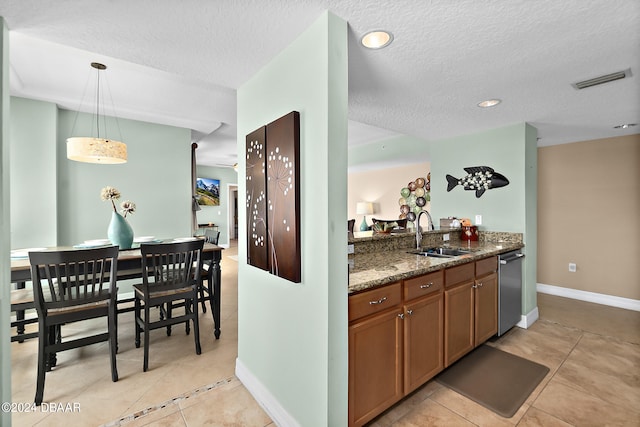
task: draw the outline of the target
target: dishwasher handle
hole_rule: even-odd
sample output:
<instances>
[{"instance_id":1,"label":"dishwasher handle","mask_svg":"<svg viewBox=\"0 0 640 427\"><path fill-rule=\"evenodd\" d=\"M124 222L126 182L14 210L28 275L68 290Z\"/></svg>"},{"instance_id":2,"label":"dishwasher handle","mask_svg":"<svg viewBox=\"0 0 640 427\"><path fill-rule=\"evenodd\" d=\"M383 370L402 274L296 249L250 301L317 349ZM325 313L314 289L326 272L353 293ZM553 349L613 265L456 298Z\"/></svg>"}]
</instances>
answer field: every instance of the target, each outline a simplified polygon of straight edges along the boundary
<instances>
[{"instance_id":1,"label":"dishwasher handle","mask_svg":"<svg viewBox=\"0 0 640 427\"><path fill-rule=\"evenodd\" d=\"M521 253L517 253L510 257L506 258L500 258L500 264L502 265L506 265L506 264L514 261L519 260L525 256L525 255Z\"/></svg>"}]
</instances>

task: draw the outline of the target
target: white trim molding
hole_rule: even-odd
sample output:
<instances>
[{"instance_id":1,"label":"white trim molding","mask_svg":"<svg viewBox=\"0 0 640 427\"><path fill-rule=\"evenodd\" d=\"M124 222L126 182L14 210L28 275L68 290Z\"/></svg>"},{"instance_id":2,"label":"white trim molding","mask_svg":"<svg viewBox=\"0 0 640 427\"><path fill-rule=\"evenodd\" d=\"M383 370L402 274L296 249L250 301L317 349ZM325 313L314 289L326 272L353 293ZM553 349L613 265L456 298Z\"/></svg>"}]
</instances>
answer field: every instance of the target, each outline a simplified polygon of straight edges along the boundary
<instances>
[{"instance_id":1,"label":"white trim molding","mask_svg":"<svg viewBox=\"0 0 640 427\"><path fill-rule=\"evenodd\" d=\"M635 311L640 311L640 300L631 299L603 294L579 290L544 284L537 283L537 292L568 298L594 303Z\"/></svg>"},{"instance_id":2,"label":"white trim molding","mask_svg":"<svg viewBox=\"0 0 640 427\"><path fill-rule=\"evenodd\" d=\"M300 427L297 421L285 410L271 393L246 367L237 357L236 364L235 374L257 402L261 406L274 422L277 426L284 427Z\"/></svg>"},{"instance_id":3,"label":"white trim molding","mask_svg":"<svg viewBox=\"0 0 640 427\"><path fill-rule=\"evenodd\" d=\"M523 315L521 315L521 321L515 325L521 328L527 329L534 323L538 320L539 316L539 313L537 305L535 308L528 313Z\"/></svg>"}]
</instances>

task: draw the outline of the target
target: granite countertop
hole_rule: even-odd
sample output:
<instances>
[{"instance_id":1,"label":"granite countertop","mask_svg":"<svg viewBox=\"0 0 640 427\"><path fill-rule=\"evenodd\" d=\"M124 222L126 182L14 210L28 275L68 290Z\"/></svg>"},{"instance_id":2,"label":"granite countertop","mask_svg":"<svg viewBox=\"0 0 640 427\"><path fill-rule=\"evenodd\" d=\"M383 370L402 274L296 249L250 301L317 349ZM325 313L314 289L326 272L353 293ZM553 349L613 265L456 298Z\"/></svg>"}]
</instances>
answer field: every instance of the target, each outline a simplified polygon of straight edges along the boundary
<instances>
[{"instance_id":1,"label":"granite countertop","mask_svg":"<svg viewBox=\"0 0 640 427\"><path fill-rule=\"evenodd\" d=\"M445 246L471 251L470 253L452 258L437 258L407 253L412 249L399 249L395 250L356 254L349 257L349 294L366 290L404 279L462 264L479 259L522 248L524 245L520 242L497 242L467 242L453 243Z\"/></svg>"}]
</instances>

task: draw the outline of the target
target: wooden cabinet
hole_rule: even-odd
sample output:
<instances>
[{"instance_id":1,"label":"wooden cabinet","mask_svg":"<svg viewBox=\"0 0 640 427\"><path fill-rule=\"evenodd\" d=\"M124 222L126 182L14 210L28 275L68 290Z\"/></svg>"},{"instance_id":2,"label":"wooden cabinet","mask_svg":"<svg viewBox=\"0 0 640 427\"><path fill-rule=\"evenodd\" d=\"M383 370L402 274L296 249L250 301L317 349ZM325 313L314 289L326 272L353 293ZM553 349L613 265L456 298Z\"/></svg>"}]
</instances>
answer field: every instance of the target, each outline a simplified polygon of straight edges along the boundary
<instances>
[{"instance_id":1,"label":"wooden cabinet","mask_svg":"<svg viewBox=\"0 0 640 427\"><path fill-rule=\"evenodd\" d=\"M349 297L349 426L360 426L367 422L399 400L403 396L402 379L402 331L403 323L401 282L396 283Z\"/></svg>"},{"instance_id":2,"label":"wooden cabinet","mask_svg":"<svg viewBox=\"0 0 640 427\"><path fill-rule=\"evenodd\" d=\"M445 315L444 326L444 363L446 368L474 348L474 293L475 267L473 262L446 269L444 273L445 277L444 308Z\"/></svg>"},{"instance_id":3,"label":"wooden cabinet","mask_svg":"<svg viewBox=\"0 0 640 427\"><path fill-rule=\"evenodd\" d=\"M490 257L476 262L475 295L475 311L474 315L475 319L474 330L474 347L481 344L497 333L498 327L498 292L497 257Z\"/></svg>"},{"instance_id":4,"label":"wooden cabinet","mask_svg":"<svg viewBox=\"0 0 640 427\"><path fill-rule=\"evenodd\" d=\"M497 257L490 257L473 263L465 264L445 270L445 319L444 323L445 345L445 367L449 366L474 348L481 344L497 332Z\"/></svg>"},{"instance_id":5,"label":"wooden cabinet","mask_svg":"<svg viewBox=\"0 0 640 427\"><path fill-rule=\"evenodd\" d=\"M349 308L349 426L362 426L450 365L497 332L497 257L491 257L397 282L350 296L348 304Z\"/></svg>"},{"instance_id":6,"label":"wooden cabinet","mask_svg":"<svg viewBox=\"0 0 640 427\"><path fill-rule=\"evenodd\" d=\"M408 394L429 380L443 369L443 320L443 272L439 271L403 281L404 283L404 344L404 393Z\"/></svg>"}]
</instances>

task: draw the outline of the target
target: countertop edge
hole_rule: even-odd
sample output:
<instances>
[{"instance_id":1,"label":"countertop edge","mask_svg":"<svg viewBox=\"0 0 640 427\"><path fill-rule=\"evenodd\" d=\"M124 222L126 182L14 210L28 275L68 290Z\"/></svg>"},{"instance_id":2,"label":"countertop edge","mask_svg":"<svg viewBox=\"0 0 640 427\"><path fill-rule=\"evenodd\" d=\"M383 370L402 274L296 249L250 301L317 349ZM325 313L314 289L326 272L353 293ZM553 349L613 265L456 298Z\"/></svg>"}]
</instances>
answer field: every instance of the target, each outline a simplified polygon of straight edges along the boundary
<instances>
[{"instance_id":1,"label":"countertop edge","mask_svg":"<svg viewBox=\"0 0 640 427\"><path fill-rule=\"evenodd\" d=\"M348 294L351 295L424 274L459 265L523 248L524 243L508 242L500 243L490 242L474 248L471 253L448 259L432 258L411 254L405 249L389 252L355 255L353 258L355 263L376 265L376 258L381 257L389 261L377 267L356 271L349 274ZM453 248L458 247L466 250L465 246L452 246ZM390 264L399 259L402 263ZM367 280L360 276L364 274L368 275Z\"/></svg>"}]
</instances>

